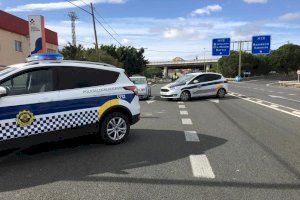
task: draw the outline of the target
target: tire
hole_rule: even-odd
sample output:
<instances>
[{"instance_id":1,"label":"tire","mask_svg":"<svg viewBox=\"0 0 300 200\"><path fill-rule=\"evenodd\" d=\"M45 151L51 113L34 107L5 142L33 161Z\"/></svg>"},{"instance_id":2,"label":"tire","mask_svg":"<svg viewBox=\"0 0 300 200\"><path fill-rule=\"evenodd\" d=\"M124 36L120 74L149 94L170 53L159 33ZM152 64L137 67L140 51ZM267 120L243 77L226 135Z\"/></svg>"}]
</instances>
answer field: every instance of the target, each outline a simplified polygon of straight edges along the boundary
<instances>
[{"instance_id":1,"label":"tire","mask_svg":"<svg viewBox=\"0 0 300 200\"><path fill-rule=\"evenodd\" d=\"M183 91L180 96L181 101L189 101L191 99L191 95L189 91Z\"/></svg>"},{"instance_id":2,"label":"tire","mask_svg":"<svg viewBox=\"0 0 300 200\"><path fill-rule=\"evenodd\" d=\"M119 144L125 141L129 134L130 130L130 126L128 117L122 113L118 112L114 112L107 115L106 115L102 122L100 130L100 135L102 140L107 144Z\"/></svg>"},{"instance_id":3,"label":"tire","mask_svg":"<svg viewBox=\"0 0 300 200\"><path fill-rule=\"evenodd\" d=\"M223 88L222 88L218 90L217 95L218 98L224 98L226 94L226 90Z\"/></svg>"}]
</instances>

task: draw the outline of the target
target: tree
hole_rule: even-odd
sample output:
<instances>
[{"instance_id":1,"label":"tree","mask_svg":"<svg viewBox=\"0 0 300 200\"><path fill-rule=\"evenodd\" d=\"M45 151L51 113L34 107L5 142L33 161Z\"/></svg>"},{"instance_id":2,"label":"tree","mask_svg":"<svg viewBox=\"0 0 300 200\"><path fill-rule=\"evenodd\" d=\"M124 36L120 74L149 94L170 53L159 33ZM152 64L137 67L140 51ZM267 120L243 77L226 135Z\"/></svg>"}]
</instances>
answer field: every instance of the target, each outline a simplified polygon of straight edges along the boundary
<instances>
[{"instance_id":1,"label":"tree","mask_svg":"<svg viewBox=\"0 0 300 200\"><path fill-rule=\"evenodd\" d=\"M144 54L144 50L143 48L139 49L129 46L122 46L117 48L116 46L112 45L103 45L102 44L101 49L118 60L118 61L123 63L123 67L128 74L129 75L139 74L139 73L143 72L146 67L146 64L149 62L145 59Z\"/></svg>"},{"instance_id":2,"label":"tree","mask_svg":"<svg viewBox=\"0 0 300 200\"><path fill-rule=\"evenodd\" d=\"M113 65L117 67L122 67L123 64L116 59L112 56L108 54L104 51L100 50L99 49L97 53L94 48L85 49L82 45L75 46L69 43L69 44L64 47L61 52L66 60L79 60L83 61L100 62L107 63Z\"/></svg>"},{"instance_id":3,"label":"tree","mask_svg":"<svg viewBox=\"0 0 300 200\"><path fill-rule=\"evenodd\" d=\"M69 60L85 60L85 50L83 46L81 45L75 46L70 43L67 44L69 45L64 46L64 47L61 51L61 52L64 57L64 59Z\"/></svg>"},{"instance_id":4,"label":"tree","mask_svg":"<svg viewBox=\"0 0 300 200\"><path fill-rule=\"evenodd\" d=\"M147 78L162 77L162 69L158 67L149 67L148 69L147 67L143 73L143 75L147 77Z\"/></svg>"},{"instance_id":5,"label":"tree","mask_svg":"<svg viewBox=\"0 0 300 200\"><path fill-rule=\"evenodd\" d=\"M272 51L269 57L269 61L274 70L278 72L283 72L287 74L291 71L296 71L298 68L300 64L300 46L298 45L291 44L287 44L280 47L276 50Z\"/></svg>"}]
</instances>

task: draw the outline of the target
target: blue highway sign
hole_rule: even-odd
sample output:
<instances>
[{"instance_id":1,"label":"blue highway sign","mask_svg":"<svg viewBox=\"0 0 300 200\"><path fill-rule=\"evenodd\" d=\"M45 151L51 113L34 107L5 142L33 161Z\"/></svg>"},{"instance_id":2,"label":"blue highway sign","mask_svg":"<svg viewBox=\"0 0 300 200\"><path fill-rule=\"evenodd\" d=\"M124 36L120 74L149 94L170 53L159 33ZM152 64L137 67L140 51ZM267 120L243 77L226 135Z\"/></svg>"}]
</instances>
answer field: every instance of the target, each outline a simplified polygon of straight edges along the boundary
<instances>
[{"instance_id":1,"label":"blue highway sign","mask_svg":"<svg viewBox=\"0 0 300 200\"><path fill-rule=\"evenodd\" d=\"M213 42L212 47L212 55L215 56L229 56L230 52L230 38L216 38L218 39L213 39L212 44Z\"/></svg>"},{"instance_id":2,"label":"blue highway sign","mask_svg":"<svg viewBox=\"0 0 300 200\"><path fill-rule=\"evenodd\" d=\"M252 41L252 54L269 54L271 49L271 37L270 35L267 35L263 36L253 36Z\"/></svg>"}]
</instances>

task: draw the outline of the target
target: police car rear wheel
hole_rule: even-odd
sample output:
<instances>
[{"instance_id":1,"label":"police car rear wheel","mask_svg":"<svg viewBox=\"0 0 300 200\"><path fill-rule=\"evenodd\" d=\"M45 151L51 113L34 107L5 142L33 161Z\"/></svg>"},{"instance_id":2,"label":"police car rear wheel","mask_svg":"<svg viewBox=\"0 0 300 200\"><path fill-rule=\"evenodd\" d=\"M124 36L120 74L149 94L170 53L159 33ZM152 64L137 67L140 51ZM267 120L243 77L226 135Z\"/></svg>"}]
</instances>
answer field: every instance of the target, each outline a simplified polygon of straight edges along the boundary
<instances>
[{"instance_id":1,"label":"police car rear wheel","mask_svg":"<svg viewBox=\"0 0 300 200\"><path fill-rule=\"evenodd\" d=\"M128 118L123 114L118 112L114 112L116 113L111 113L107 115L103 121L101 129L101 136L104 142L108 144L117 144L121 143L126 139L129 134L130 127Z\"/></svg>"},{"instance_id":2,"label":"police car rear wheel","mask_svg":"<svg viewBox=\"0 0 300 200\"><path fill-rule=\"evenodd\" d=\"M217 95L218 98L224 98L226 93L226 92L224 88L222 88L218 90Z\"/></svg>"},{"instance_id":3,"label":"police car rear wheel","mask_svg":"<svg viewBox=\"0 0 300 200\"><path fill-rule=\"evenodd\" d=\"M191 97L190 93L187 91L183 91L180 96L180 99L183 101L189 101Z\"/></svg>"}]
</instances>

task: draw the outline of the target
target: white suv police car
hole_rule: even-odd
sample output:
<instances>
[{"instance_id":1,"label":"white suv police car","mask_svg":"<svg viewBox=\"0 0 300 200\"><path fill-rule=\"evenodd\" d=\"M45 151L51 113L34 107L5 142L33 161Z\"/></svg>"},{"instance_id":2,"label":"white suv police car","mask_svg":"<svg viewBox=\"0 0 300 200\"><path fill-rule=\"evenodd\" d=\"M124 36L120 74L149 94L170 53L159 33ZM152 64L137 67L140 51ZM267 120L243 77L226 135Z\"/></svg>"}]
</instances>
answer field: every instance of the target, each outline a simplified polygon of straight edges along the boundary
<instances>
[{"instance_id":1,"label":"white suv police car","mask_svg":"<svg viewBox=\"0 0 300 200\"><path fill-rule=\"evenodd\" d=\"M220 74L214 73L204 73L198 72L200 73L193 73L187 74L181 77L174 82L162 87L160 92L161 98L174 99L180 99L183 101L187 101L194 97L210 96L215 95L220 98L223 98L226 94L228 90L228 84L227 79Z\"/></svg>"},{"instance_id":2,"label":"white suv police car","mask_svg":"<svg viewBox=\"0 0 300 200\"><path fill-rule=\"evenodd\" d=\"M85 127L91 131L100 133L101 138L107 143L112 144L117 144L123 142L129 134L130 126L139 120L140 110L139 99L137 95L137 89L125 74L123 69L117 68L106 64L75 61L63 61L61 54L44 54L33 56L38 61L31 61L27 63L12 65L0 71L0 141L40 134L59 131L69 129L73 129Z\"/></svg>"}]
</instances>

